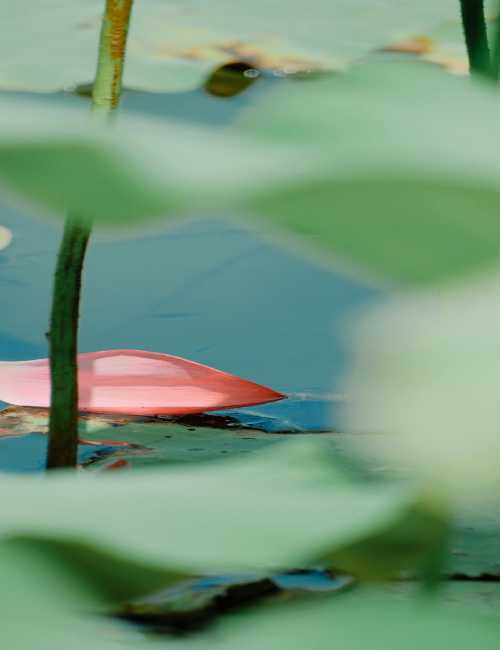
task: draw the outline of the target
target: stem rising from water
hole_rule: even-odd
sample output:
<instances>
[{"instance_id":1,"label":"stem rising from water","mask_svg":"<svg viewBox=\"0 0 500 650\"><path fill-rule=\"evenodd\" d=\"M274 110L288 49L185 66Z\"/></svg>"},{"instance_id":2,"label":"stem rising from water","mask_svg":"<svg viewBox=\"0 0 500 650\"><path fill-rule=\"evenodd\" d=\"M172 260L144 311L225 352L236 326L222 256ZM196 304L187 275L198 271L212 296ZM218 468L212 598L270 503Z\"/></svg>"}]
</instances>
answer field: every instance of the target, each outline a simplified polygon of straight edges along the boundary
<instances>
[{"instance_id":1,"label":"stem rising from water","mask_svg":"<svg viewBox=\"0 0 500 650\"><path fill-rule=\"evenodd\" d=\"M77 466L78 428L78 390L77 363L79 310L83 265L91 228L91 223L82 216L70 215L65 220L63 237L59 250L54 282L49 337L50 370L51 374L51 406L49 424L49 441L47 459L47 469ZM107 0L102 24L97 68L92 99L92 110L109 115L119 105L128 29L133 0Z\"/></svg>"},{"instance_id":2,"label":"stem rising from water","mask_svg":"<svg viewBox=\"0 0 500 650\"><path fill-rule=\"evenodd\" d=\"M468 55L471 74L488 78L492 77L492 68L489 47L483 0L460 0L461 6L462 20L465 39Z\"/></svg>"}]
</instances>

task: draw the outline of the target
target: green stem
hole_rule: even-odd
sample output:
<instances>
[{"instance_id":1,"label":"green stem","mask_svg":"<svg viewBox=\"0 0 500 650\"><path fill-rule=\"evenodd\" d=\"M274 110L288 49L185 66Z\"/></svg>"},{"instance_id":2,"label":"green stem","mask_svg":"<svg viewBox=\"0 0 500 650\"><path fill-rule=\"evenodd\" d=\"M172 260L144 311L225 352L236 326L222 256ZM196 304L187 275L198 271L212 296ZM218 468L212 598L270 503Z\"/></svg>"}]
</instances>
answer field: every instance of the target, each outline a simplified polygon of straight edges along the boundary
<instances>
[{"instance_id":1,"label":"green stem","mask_svg":"<svg viewBox=\"0 0 500 650\"><path fill-rule=\"evenodd\" d=\"M492 48L492 61L491 65L492 69L492 75L493 79L498 80L500 76L500 0L498 3L498 16L496 20L495 32L494 41Z\"/></svg>"},{"instance_id":2,"label":"green stem","mask_svg":"<svg viewBox=\"0 0 500 650\"><path fill-rule=\"evenodd\" d=\"M63 236L59 251L54 282L49 337L51 384L51 405L49 425L49 441L46 468L75 467L77 462L78 430L78 391L77 368L78 327L81 281L85 254L91 231L91 223L81 216L69 215L65 220ZM98 61L92 100L92 109L109 115L119 105L128 29L133 0L107 0L102 23Z\"/></svg>"},{"instance_id":3,"label":"green stem","mask_svg":"<svg viewBox=\"0 0 500 650\"><path fill-rule=\"evenodd\" d=\"M91 225L76 217L69 216L65 222L63 238L60 248L55 275L49 342L52 389L47 467L75 467L77 460L77 445L78 395L76 365L78 320L81 283L81 273L86 249L91 229Z\"/></svg>"},{"instance_id":4,"label":"green stem","mask_svg":"<svg viewBox=\"0 0 500 650\"><path fill-rule=\"evenodd\" d=\"M122 79L129 23L133 0L106 0L106 7L103 19L100 39L98 67L93 90L92 103L94 109L108 112L118 107L121 95Z\"/></svg>"},{"instance_id":5,"label":"green stem","mask_svg":"<svg viewBox=\"0 0 500 650\"><path fill-rule=\"evenodd\" d=\"M486 23L484 9L484 4L483 0L460 0L461 6L462 20L465 39L468 55L471 74L484 77L491 78L492 72Z\"/></svg>"}]
</instances>

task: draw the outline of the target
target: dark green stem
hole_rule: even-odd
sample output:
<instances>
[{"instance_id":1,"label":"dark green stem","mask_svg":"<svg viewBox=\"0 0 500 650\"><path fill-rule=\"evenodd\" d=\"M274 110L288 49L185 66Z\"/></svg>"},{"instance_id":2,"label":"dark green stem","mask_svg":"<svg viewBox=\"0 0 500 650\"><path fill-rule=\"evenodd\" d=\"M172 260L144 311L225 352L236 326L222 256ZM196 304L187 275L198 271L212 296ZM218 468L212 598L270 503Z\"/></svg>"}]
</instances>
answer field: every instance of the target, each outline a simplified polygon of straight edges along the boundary
<instances>
[{"instance_id":1,"label":"dark green stem","mask_svg":"<svg viewBox=\"0 0 500 650\"><path fill-rule=\"evenodd\" d=\"M494 39L492 46L492 64L491 62L492 70L492 77L496 80L498 80L500 76L500 0L499 0L498 5L498 9L497 16L494 33L495 34Z\"/></svg>"},{"instance_id":2,"label":"dark green stem","mask_svg":"<svg viewBox=\"0 0 500 650\"><path fill-rule=\"evenodd\" d=\"M51 384L51 404L49 424L49 441L47 459L47 468L75 467L77 462L78 432L78 382L77 371L78 327L82 272L86 250L91 230L90 222L79 216L69 215L65 221L63 237L59 251L54 283L49 338ZM97 69L93 92L92 109L108 115L119 105L128 28L133 0L107 0L102 23Z\"/></svg>"},{"instance_id":3,"label":"dark green stem","mask_svg":"<svg viewBox=\"0 0 500 650\"><path fill-rule=\"evenodd\" d=\"M47 468L66 467L75 467L77 462L77 444L78 394L76 357L77 353L77 337L82 269L91 227L79 218L68 217L65 222L64 231L55 273L54 290L49 337L50 365L52 388Z\"/></svg>"},{"instance_id":4,"label":"dark green stem","mask_svg":"<svg viewBox=\"0 0 500 650\"><path fill-rule=\"evenodd\" d=\"M492 68L491 64L483 0L460 0L464 34L468 55L471 74L484 77L491 78L492 74Z\"/></svg>"}]
</instances>

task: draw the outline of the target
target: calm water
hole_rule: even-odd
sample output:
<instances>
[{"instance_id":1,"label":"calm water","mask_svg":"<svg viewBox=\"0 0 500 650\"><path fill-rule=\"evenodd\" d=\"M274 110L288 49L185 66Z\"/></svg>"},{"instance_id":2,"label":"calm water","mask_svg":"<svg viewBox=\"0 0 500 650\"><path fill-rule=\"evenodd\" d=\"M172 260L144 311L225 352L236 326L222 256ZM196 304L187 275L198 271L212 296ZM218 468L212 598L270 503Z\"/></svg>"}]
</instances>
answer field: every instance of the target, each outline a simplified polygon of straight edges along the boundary
<instances>
[{"instance_id":1,"label":"calm water","mask_svg":"<svg viewBox=\"0 0 500 650\"><path fill-rule=\"evenodd\" d=\"M279 403L251 410L249 417L271 417L270 430L279 430L286 421L302 430L323 430L335 426L335 413L328 395L339 392L347 358L342 339L346 320L361 306L380 297L379 291L349 276L323 268L216 215L204 215L197 219L153 232L112 241L96 235L90 247L85 272L80 343L81 352L112 348L141 348L183 356L259 382L286 393L301 394L298 401ZM13 231L13 244L0 254L0 288L2 299L2 316L0 320L0 359L9 360L34 358L48 355L44 333L47 327L52 274L61 231L60 224L41 221L15 207L0 202L0 223ZM128 91L124 97L124 109L220 125L222 130L244 108L277 82L262 79L246 93L233 99L216 99L200 91L176 95L153 95ZM83 102L82 98L60 95L46 101Z\"/></svg>"}]
</instances>

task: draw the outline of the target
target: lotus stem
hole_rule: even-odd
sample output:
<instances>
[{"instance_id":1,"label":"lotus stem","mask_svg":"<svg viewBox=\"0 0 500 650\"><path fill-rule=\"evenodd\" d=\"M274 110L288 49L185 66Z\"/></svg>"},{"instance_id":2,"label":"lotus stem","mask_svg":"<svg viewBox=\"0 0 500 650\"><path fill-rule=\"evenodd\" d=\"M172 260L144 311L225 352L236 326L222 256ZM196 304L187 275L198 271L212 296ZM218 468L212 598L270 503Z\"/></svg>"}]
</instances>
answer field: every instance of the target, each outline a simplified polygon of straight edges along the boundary
<instances>
[{"instance_id":1,"label":"lotus stem","mask_svg":"<svg viewBox=\"0 0 500 650\"><path fill-rule=\"evenodd\" d=\"M471 74L488 78L492 78L492 67L488 42L488 38L483 0L460 0L463 27Z\"/></svg>"},{"instance_id":2,"label":"lotus stem","mask_svg":"<svg viewBox=\"0 0 500 650\"><path fill-rule=\"evenodd\" d=\"M492 75L493 79L498 80L500 77L500 0L499 0L498 5L497 17L496 22L494 33L494 41L492 45L492 53L491 57Z\"/></svg>"},{"instance_id":3,"label":"lotus stem","mask_svg":"<svg viewBox=\"0 0 500 650\"><path fill-rule=\"evenodd\" d=\"M79 215L69 215L65 220L63 236L59 251L54 281L50 327L48 335L49 345L51 384L51 404L49 424L49 440L47 458L47 469L67 467L76 467L78 442L78 382L77 365L79 309L83 267L88 242L92 227L90 221ZM92 98L93 111L110 115L120 102L127 36L133 0L106 0L102 23L97 67Z\"/></svg>"}]
</instances>

